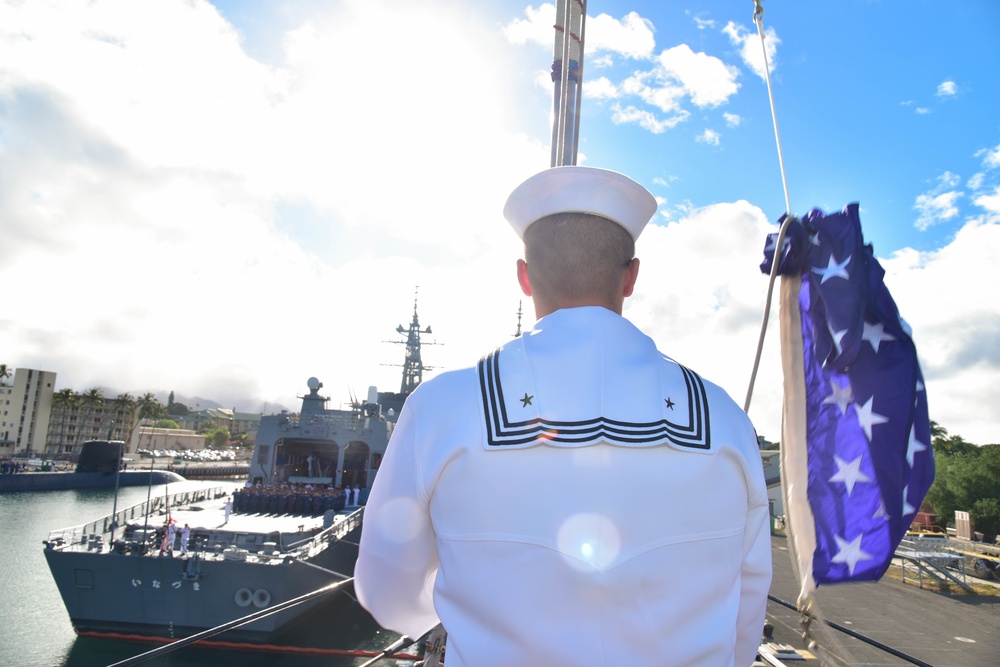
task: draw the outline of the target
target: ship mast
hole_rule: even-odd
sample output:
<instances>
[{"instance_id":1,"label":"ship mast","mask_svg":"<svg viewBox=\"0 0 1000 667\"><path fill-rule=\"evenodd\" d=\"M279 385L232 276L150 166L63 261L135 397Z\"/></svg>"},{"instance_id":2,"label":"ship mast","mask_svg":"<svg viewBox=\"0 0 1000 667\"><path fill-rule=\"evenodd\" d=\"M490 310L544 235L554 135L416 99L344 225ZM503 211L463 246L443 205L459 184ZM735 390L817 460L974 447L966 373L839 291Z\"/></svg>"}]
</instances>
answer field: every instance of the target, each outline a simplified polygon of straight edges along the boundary
<instances>
[{"instance_id":1,"label":"ship mast","mask_svg":"<svg viewBox=\"0 0 1000 667\"><path fill-rule=\"evenodd\" d=\"M551 146L551 166L575 165L577 160L583 69L584 37L587 0L557 0L553 61L551 74L554 85L554 117Z\"/></svg>"},{"instance_id":2,"label":"ship mast","mask_svg":"<svg viewBox=\"0 0 1000 667\"><path fill-rule=\"evenodd\" d=\"M393 341L399 343L405 343L405 355L400 392L404 397L410 395L422 381L422 374L425 369L421 356L421 333L432 334L430 325L421 332L417 309L417 297L415 292L413 316L408 330L401 325L396 328L396 332L407 336L406 341ZM426 370L432 370L432 367L426 367Z\"/></svg>"}]
</instances>

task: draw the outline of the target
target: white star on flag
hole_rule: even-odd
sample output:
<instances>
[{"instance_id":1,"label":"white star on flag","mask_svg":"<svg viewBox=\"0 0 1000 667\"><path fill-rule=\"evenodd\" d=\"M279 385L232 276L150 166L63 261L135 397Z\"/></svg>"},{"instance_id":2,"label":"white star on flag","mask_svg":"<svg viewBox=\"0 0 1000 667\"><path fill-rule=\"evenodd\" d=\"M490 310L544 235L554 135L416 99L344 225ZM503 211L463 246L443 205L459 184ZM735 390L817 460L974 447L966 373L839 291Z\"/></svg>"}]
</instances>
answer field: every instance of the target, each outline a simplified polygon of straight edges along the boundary
<instances>
[{"instance_id":1,"label":"white star on flag","mask_svg":"<svg viewBox=\"0 0 1000 667\"><path fill-rule=\"evenodd\" d=\"M888 422L888 418L872 411L874 397L871 397L865 404L860 407L856 408L859 423L866 435L869 442L872 440L872 428L874 425L883 424Z\"/></svg>"},{"instance_id":2,"label":"white star on flag","mask_svg":"<svg viewBox=\"0 0 1000 667\"><path fill-rule=\"evenodd\" d=\"M907 451L907 461L910 467L913 468L914 458L915 454L926 450L927 446L917 440L914 427L911 425Z\"/></svg>"},{"instance_id":3,"label":"white star on flag","mask_svg":"<svg viewBox=\"0 0 1000 667\"><path fill-rule=\"evenodd\" d=\"M916 512L916 508L909 504L907 497L908 491L908 485L903 490L903 504L902 515L904 518Z\"/></svg>"},{"instance_id":4,"label":"white star on flag","mask_svg":"<svg viewBox=\"0 0 1000 667\"><path fill-rule=\"evenodd\" d=\"M847 408L854 400L853 393L849 381L842 386L835 381L831 381L832 393L823 400L824 404L836 404L839 408L842 415L846 413Z\"/></svg>"},{"instance_id":5,"label":"white star on flag","mask_svg":"<svg viewBox=\"0 0 1000 667\"><path fill-rule=\"evenodd\" d=\"M843 351L841 343L844 336L848 333L847 329L839 331L835 331L832 326L832 322L827 322L827 326L837 353L839 356Z\"/></svg>"},{"instance_id":6,"label":"white star on flag","mask_svg":"<svg viewBox=\"0 0 1000 667\"><path fill-rule=\"evenodd\" d=\"M852 256L849 255L842 263L836 262L835 257L831 254L826 268L819 268L813 267L812 271L822 276L820 284L824 283L829 279L836 277L842 278L846 280L850 278L846 268L847 264L851 262Z\"/></svg>"},{"instance_id":7,"label":"white star on flag","mask_svg":"<svg viewBox=\"0 0 1000 667\"><path fill-rule=\"evenodd\" d=\"M879 349L880 343L884 341L892 341L896 340L894 336L885 332L885 327L882 323L871 324L866 321L863 325L862 339L868 341L872 346L877 355Z\"/></svg>"},{"instance_id":8,"label":"white star on flag","mask_svg":"<svg viewBox=\"0 0 1000 667\"><path fill-rule=\"evenodd\" d=\"M879 505L876 511L871 518L880 518L888 520L888 514L885 507L884 499L879 496Z\"/></svg>"},{"instance_id":9,"label":"white star on flag","mask_svg":"<svg viewBox=\"0 0 1000 667\"><path fill-rule=\"evenodd\" d=\"M860 471L862 457L860 456L848 463L835 454L835 461L838 467L838 471L827 481L834 482L844 482L849 497L852 492L856 483L861 482L870 482L872 479Z\"/></svg>"},{"instance_id":10,"label":"white star on flag","mask_svg":"<svg viewBox=\"0 0 1000 667\"><path fill-rule=\"evenodd\" d=\"M831 558L831 562L838 563L846 563L852 576L858 561L871 559L873 557L861 549L861 543L863 535L859 535L853 541L849 542L838 535L834 535L839 550L838 553Z\"/></svg>"}]
</instances>

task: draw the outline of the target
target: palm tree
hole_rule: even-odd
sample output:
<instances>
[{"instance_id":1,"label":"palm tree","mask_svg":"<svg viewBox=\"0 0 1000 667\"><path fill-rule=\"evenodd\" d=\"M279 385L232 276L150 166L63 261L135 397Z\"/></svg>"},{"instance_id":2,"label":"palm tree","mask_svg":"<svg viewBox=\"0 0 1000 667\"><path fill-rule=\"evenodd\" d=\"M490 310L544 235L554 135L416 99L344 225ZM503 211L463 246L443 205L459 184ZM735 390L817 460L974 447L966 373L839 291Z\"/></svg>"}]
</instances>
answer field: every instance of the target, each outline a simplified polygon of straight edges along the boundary
<instances>
[{"instance_id":1,"label":"palm tree","mask_svg":"<svg viewBox=\"0 0 1000 667\"><path fill-rule=\"evenodd\" d=\"M136 423L136 428L143 420L150 419L156 419L166 415L166 409L156 398L151 392L147 392L136 401L138 409L138 420ZM150 447L152 444L153 432L151 429L150 434Z\"/></svg>"},{"instance_id":2,"label":"palm tree","mask_svg":"<svg viewBox=\"0 0 1000 667\"><path fill-rule=\"evenodd\" d=\"M79 397L81 406L90 408L89 412L92 420L98 406L103 402L103 394L99 388L95 387L82 393ZM80 435L82 436L86 426L86 417L84 420L84 426L80 431ZM92 423L90 431L94 431Z\"/></svg>"},{"instance_id":3,"label":"palm tree","mask_svg":"<svg viewBox=\"0 0 1000 667\"><path fill-rule=\"evenodd\" d=\"M58 391L53 394L53 405L62 409L62 417L60 421L59 438L59 445L65 453L67 452L66 445L66 428L69 417L78 407L79 402L77 394L71 388L65 388Z\"/></svg>"},{"instance_id":4,"label":"palm tree","mask_svg":"<svg viewBox=\"0 0 1000 667\"><path fill-rule=\"evenodd\" d=\"M0 364L0 386L6 386L6 381L11 375L10 370L6 364Z\"/></svg>"},{"instance_id":5,"label":"palm tree","mask_svg":"<svg viewBox=\"0 0 1000 667\"><path fill-rule=\"evenodd\" d=\"M116 419L116 423L120 425L120 432L131 434L133 421L136 415L137 401L130 393L124 393L118 395L113 402L114 414ZM128 445L128 441L126 441L126 449Z\"/></svg>"}]
</instances>

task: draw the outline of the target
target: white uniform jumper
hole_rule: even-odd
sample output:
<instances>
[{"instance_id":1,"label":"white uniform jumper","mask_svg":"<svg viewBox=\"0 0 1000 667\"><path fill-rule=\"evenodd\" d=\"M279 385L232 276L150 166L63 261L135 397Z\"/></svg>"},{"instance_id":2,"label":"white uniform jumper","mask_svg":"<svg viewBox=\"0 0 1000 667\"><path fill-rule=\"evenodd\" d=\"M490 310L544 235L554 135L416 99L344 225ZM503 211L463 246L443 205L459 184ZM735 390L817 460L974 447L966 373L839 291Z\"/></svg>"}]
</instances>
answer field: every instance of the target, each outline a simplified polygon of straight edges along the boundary
<instances>
[{"instance_id":1,"label":"white uniform jumper","mask_svg":"<svg viewBox=\"0 0 1000 667\"><path fill-rule=\"evenodd\" d=\"M532 331L483 359L477 367L445 373L422 384L407 400L368 501L355 584L360 601L384 627L418 638L441 620L447 631L448 667L597 665L745 667L753 661L762 632L770 573L768 503L755 432L748 418L724 391L660 354L652 341L621 316L600 307L562 309L538 321Z\"/></svg>"}]
</instances>

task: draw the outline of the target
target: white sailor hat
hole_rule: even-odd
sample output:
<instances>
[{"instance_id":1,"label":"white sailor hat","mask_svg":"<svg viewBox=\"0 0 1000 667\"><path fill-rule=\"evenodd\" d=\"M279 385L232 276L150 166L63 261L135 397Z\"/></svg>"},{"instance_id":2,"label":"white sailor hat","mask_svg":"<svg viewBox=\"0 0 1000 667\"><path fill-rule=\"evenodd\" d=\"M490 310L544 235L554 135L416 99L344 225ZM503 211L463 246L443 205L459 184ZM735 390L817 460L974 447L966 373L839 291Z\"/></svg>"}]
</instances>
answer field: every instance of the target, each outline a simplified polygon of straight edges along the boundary
<instances>
[{"instance_id":1,"label":"white sailor hat","mask_svg":"<svg viewBox=\"0 0 1000 667\"><path fill-rule=\"evenodd\" d=\"M521 239L531 224L544 217L558 213L573 212L588 213L608 219L622 226L636 240L657 209L656 199L645 188L625 175L605 169L580 166L557 166L538 173L527 179L510 194L504 208L504 215Z\"/></svg>"}]
</instances>

